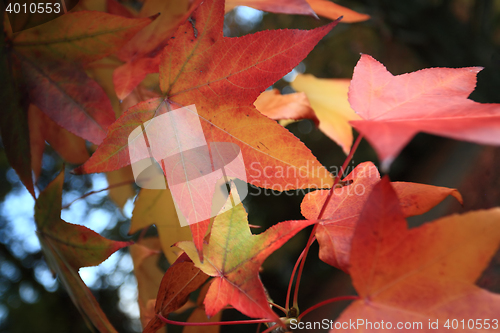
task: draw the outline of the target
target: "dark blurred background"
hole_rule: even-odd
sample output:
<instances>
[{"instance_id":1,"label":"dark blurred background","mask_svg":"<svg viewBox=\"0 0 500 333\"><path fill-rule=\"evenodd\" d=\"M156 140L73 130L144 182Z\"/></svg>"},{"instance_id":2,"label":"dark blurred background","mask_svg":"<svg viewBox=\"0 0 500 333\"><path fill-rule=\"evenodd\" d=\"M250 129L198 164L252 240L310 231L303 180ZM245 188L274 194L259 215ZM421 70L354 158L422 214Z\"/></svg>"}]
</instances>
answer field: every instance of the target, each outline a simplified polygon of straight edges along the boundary
<instances>
[{"instance_id":1,"label":"dark blurred background","mask_svg":"<svg viewBox=\"0 0 500 333\"><path fill-rule=\"evenodd\" d=\"M485 68L478 76L478 85L471 98L479 102L500 103L500 2L491 0L355 0L335 2L372 16L369 21L353 24L339 24L318 45L296 70L324 78L350 78L361 53L367 53L379 60L395 75L429 67L458 67L481 66ZM33 202L8 164L2 149L0 158L0 332L89 332L62 286L53 278L45 263L36 240L32 211ZM413 226L448 214L498 206L500 202L500 149L447 139L419 133L392 164L389 176L393 181L409 181L458 188L464 197L464 207L449 198L430 212L409 221ZM84 270L83 277L93 290L105 312L119 332L140 332L135 302L134 280L129 254L122 250L99 268ZM69 222L84 224L113 239L126 239L133 202L128 203L123 210L117 209L104 192L87 197L62 217ZM348 275L320 261L317 256L318 248L314 243L309 253L299 295L300 308L304 310L322 300L336 296L354 294ZM227 14L225 32L226 36L238 36L260 30L290 28L310 29L326 24L328 20L302 16L269 14L241 8ZM294 264L304 246L310 230L299 234L267 259L261 277L272 298L277 304L284 305L288 281ZM300 205L303 195L249 195L244 202L249 214L249 223L266 227L281 221L301 218ZM346 157L340 148L306 120L288 125L288 129L303 141L326 167L340 166ZM106 188L106 179L100 176L73 176L66 173L64 204L90 191ZM497 255L477 283L482 287L500 293L500 255ZM49 148L45 153L40 188L44 188L60 168L63 161ZM311 313L306 320L334 319L348 303L335 303ZM366 161L378 162L373 149L364 141L354 156L354 165ZM293 92L286 81L282 80L274 85L285 93ZM225 311L223 319L243 318L234 311ZM255 325L237 328L239 332L255 332ZM224 327L222 332L233 332L235 327ZM257 193L254 187L249 193Z\"/></svg>"}]
</instances>

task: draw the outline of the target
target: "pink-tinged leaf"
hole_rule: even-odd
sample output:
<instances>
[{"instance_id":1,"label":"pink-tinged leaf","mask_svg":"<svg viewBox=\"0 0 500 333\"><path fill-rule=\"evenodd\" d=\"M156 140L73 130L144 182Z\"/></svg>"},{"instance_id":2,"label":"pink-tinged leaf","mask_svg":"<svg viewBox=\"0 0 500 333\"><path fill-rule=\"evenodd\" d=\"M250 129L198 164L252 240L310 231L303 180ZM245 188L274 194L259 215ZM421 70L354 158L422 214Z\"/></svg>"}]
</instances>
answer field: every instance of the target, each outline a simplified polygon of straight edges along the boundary
<instances>
[{"instance_id":1,"label":"pink-tinged leaf","mask_svg":"<svg viewBox=\"0 0 500 333\"><path fill-rule=\"evenodd\" d=\"M398 323L412 323L412 331L431 332L442 331L448 319L449 323L473 320L480 318L496 318L500 312L500 296L478 287L474 284L500 246L500 209L472 212L461 215L452 215L409 230L395 192L386 176L375 186L361 214L352 242L351 265L350 273L356 290L361 298L354 302L342 313L337 322L358 322L361 318L365 324L331 331L354 332L375 332L374 325L370 328L365 322L391 323L394 330ZM434 329L428 325L438 321L438 328ZM488 331L476 328L469 331L479 332ZM414 323L421 323L418 327Z\"/></svg>"},{"instance_id":2,"label":"pink-tinged leaf","mask_svg":"<svg viewBox=\"0 0 500 333\"><path fill-rule=\"evenodd\" d=\"M91 142L98 144L105 138L107 129L116 119L109 99L101 87L84 72L77 68L64 62L55 62L48 64L36 62L27 57L20 57L24 74L26 79L31 101L53 120L58 124L73 133Z\"/></svg>"},{"instance_id":3,"label":"pink-tinged leaf","mask_svg":"<svg viewBox=\"0 0 500 333\"><path fill-rule=\"evenodd\" d=\"M56 272L70 295L72 300L87 321L88 326L92 327L89 321L102 332L116 332L104 314L90 291L85 285L78 274L78 268L86 266L94 266L99 264L120 248L130 245L130 242L118 242L109 240L85 227L67 223L60 218L61 206L62 188L64 177L63 170L39 196L35 204L35 221L37 225L37 233L45 256L51 269Z\"/></svg>"},{"instance_id":4,"label":"pink-tinged leaf","mask_svg":"<svg viewBox=\"0 0 500 333\"><path fill-rule=\"evenodd\" d=\"M197 267L207 274L215 278L208 291L204 302L207 316L211 317L216 314L227 305L231 305L239 311L248 316L258 318L267 318L271 320L278 320L277 316L269 306L265 291L259 276L259 269L266 258L302 229L316 222L314 221L288 221L277 224L257 235L252 235L248 224L247 215L241 203L216 217L213 224L208 244L203 246L203 262L200 261L197 250L192 242L181 242L176 245L185 251ZM238 196L231 191L231 196L226 203L227 207L233 207L232 201L238 202Z\"/></svg>"},{"instance_id":5,"label":"pink-tinged leaf","mask_svg":"<svg viewBox=\"0 0 500 333\"><path fill-rule=\"evenodd\" d=\"M322 222L317 226L316 235L320 247L319 256L324 262L348 272L350 264L351 242L361 212L374 186L381 179L378 170L370 161L359 165L343 180L351 184L336 189L325 210ZM393 184L401 204L401 208L406 217L425 213L450 195L462 203L462 198L459 192L454 189L415 183L395 182ZM306 195L301 206L302 214L309 219L317 219L329 191L315 191Z\"/></svg>"},{"instance_id":6,"label":"pink-tinged leaf","mask_svg":"<svg viewBox=\"0 0 500 333\"><path fill-rule=\"evenodd\" d=\"M464 68L430 68L407 74L394 76L380 63L368 55L362 55L355 69L349 92L349 101L354 111L364 119L350 122L362 134L363 134L374 148L386 167L390 164L403 148L418 132L422 132L485 144L500 145L500 104L484 104L475 102L467 98L474 89L477 73L482 69L478 67Z\"/></svg>"}]
</instances>

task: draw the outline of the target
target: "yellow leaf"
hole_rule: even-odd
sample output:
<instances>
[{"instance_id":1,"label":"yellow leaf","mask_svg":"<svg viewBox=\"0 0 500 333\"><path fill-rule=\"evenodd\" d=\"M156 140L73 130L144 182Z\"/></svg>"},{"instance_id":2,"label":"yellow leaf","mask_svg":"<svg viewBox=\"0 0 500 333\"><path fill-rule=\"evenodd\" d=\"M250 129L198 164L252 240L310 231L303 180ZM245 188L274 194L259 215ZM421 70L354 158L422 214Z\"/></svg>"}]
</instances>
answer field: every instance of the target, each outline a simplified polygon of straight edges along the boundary
<instances>
[{"instance_id":1,"label":"yellow leaf","mask_svg":"<svg viewBox=\"0 0 500 333\"><path fill-rule=\"evenodd\" d=\"M157 228L161 242L161 246L165 255L170 263L174 262L180 253L180 250L170 247L176 242L188 240L192 240L191 233L189 227L181 227L177 216L173 200L171 195L170 190L158 190L142 189L139 194L136 202L131 221L130 234L148 226L155 224Z\"/></svg>"},{"instance_id":2,"label":"yellow leaf","mask_svg":"<svg viewBox=\"0 0 500 333\"><path fill-rule=\"evenodd\" d=\"M330 138L342 147L343 150L347 155L353 142L352 128L348 121L352 120L357 120L361 119L352 109L349 104L347 95L350 83L350 79L319 79L309 74L304 75L299 74L291 84L295 90L306 94L320 122L319 128Z\"/></svg>"}]
</instances>

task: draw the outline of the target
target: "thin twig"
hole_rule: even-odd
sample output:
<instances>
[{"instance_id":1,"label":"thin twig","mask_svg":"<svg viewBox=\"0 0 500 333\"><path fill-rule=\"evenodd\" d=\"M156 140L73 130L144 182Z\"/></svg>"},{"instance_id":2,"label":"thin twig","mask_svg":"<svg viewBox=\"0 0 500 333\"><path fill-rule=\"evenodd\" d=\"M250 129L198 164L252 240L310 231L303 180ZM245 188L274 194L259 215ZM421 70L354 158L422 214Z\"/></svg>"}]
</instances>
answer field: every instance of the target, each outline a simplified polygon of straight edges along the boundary
<instances>
[{"instance_id":1,"label":"thin twig","mask_svg":"<svg viewBox=\"0 0 500 333\"><path fill-rule=\"evenodd\" d=\"M270 327L261 333L269 333L278 328L280 325L281 324L277 323L276 324Z\"/></svg>"},{"instance_id":2,"label":"thin twig","mask_svg":"<svg viewBox=\"0 0 500 333\"><path fill-rule=\"evenodd\" d=\"M318 215L317 220L321 220L330 200L333 195L336 186L339 182L342 175L348 164L351 160L363 137L361 134L359 134L343 164L341 167L340 172L337 174L320 211ZM300 282L302 275L303 270L307 255L310 247L314 241L315 234L318 224L315 224L311 233L308 241L306 245L305 252L301 262L295 286L293 306L298 309L298 294Z\"/></svg>"},{"instance_id":3,"label":"thin twig","mask_svg":"<svg viewBox=\"0 0 500 333\"><path fill-rule=\"evenodd\" d=\"M285 305L287 308L287 313L290 308L290 300L291 292L293 281L295 274L304 255L305 251L305 248L301 253L296 262L291 275L290 280L288 287Z\"/></svg>"},{"instance_id":4,"label":"thin twig","mask_svg":"<svg viewBox=\"0 0 500 333\"><path fill-rule=\"evenodd\" d=\"M269 304L273 306L282 311L285 315L287 314L287 310L279 305L273 302L269 301L268 302Z\"/></svg>"},{"instance_id":5,"label":"thin twig","mask_svg":"<svg viewBox=\"0 0 500 333\"><path fill-rule=\"evenodd\" d=\"M85 198L91 195L95 194L112 189L118 187L134 183L134 181L127 181L123 182L114 184L111 185L106 188L100 190L94 191L89 192L78 198L74 200L68 204L62 207L62 209L66 209L70 207L73 203L77 201Z\"/></svg>"},{"instance_id":6,"label":"thin twig","mask_svg":"<svg viewBox=\"0 0 500 333\"><path fill-rule=\"evenodd\" d=\"M244 320L234 321L210 322L182 322L171 320L166 318L160 314L155 315L162 321L165 323L180 326L205 326L228 325L247 324L264 323L268 323L271 321L268 319Z\"/></svg>"},{"instance_id":7,"label":"thin twig","mask_svg":"<svg viewBox=\"0 0 500 333\"><path fill-rule=\"evenodd\" d=\"M299 315L297 319L299 321L306 315L312 311L322 306L332 303L340 301L349 300L357 300L361 297L357 296L340 296L323 301L309 308Z\"/></svg>"}]
</instances>

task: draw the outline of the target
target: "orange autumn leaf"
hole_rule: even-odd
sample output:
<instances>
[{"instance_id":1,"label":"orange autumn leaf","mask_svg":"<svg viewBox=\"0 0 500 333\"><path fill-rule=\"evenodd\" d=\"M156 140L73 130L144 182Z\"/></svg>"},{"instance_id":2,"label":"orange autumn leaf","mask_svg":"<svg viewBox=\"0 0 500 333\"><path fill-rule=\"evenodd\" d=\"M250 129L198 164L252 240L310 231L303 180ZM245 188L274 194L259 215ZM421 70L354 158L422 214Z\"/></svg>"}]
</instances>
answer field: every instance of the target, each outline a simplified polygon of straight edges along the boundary
<instances>
[{"instance_id":1,"label":"orange autumn leaf","mask_svg":"<svg viewBox=\"0 0 500 333\"><path fill-rule=\"evenodd\" d=\"M379 331L372 327L364 325L359 321L385 323L385 329L390 324L394 330L398 322L420 323L420 327L411 326L416 332L437 332L429 326L429 322L438 321L438 331L446 331L445 324L456 320L461 324L462 319L467 324L470 318L475 322L477 318L496 318L500 312L500 295L480 288L474 284L500 246L500 212L498 208L445 217L412 229L408 228L396 194L388 179L384 178L374 188L362 213L352 241L351 266L350 272L354 286L360 297L349 306L336 321L340 323L352 321L362 324L358 326L343 328L341 332L372 332ZM473 332L485 331L474 325ZM460 326L459 331L467 331L467 327Z\"/></svg>"},{"instance_id":2,"label":"orange autumn leaf","mask_svg":"<svg viewBox=\"0 0 500 333\"><path fill-rule=\"evenodd\" d=\"M250 103L253 103L260 93L295 66L336 23L310 31L292 30L266 31L237 38L227 38L222 36L223 13L221 1L209 1L203 3L193 15L193 19L197 22L195 31L189 22L182 25L176 33L176 37L165 49L160 70L160 86L164 94L164 98L148 100L133 107L123 114L110 128L107 137L87 163L76 171L83 173L110 171L130 164L128 149L128 136L133 129L163 112L169 107L188 106L195 103L207 135L207 141L236 142L241 148L246 164L265 165L278 166L285 168L297 169L309 162L309 171L305 177L300 180L299 187L305 182L319 186L327 186L332 183L330 176L304 145L286 130L260 114ZM273 134L268 138L261 138L257 140L253 134L242 129L249 126L256 126ZM296 178L280 178L267 180L276 187L296 183ZM240 60L229 67L223 56L233 59L233 52L241 52ZM257 176L251 182L257 185L263 186L264 180ZM295 150L293 155L283 150L286 148ZM268 48L262 48L261 43L267 43ZM171 53L175 48L183 51Z\"/></svg>"},{"instance_id":3,"label":"orange autumn leaf","mask_svg":"<svg viewBox=\"0 0 500 333\"><path fill-rule=\"evenodd\" d=\"M348 101L348 91L350 83L350 79L320 79L308 74L299 74L290 85L297 91L304 92L309 100L314 111L320 122L319 126L320 130L336 143L342 147L344 153L348 154L351 148L353 140L352 128L348 121L361 119L351 108Z\"/></svg>"},{"instance_id":4,"label":"orange autumn leaf","mask_svg":"<svg viewBox=\"0 0 500 333\"><path fill-rule=\"evenodd\" d=\"M116 68L113 75L113 80L116 93L119 100L125 99L145 78L149 74L154 73L159 71L159 65L161 53L159 53L153 57L142 57L136 60L128 62Z\"/></svg>"},{"instance_id":5,"label":"orange autumn leaf","mask_svg":"<svg viewBox=\"0 0 500 333\"><path fill-rule=\"evenodd\" d=\"M316 237L320 246L319 256L321 260L345 271L349 271L352 238L362 210L374 186L380 179L380 175L376 167L370 162L366 162L357 166L344 180L352 184L335 189L316 231ZM400 208L406 217L422 214L426 212L450 195L462 203L462 198L458 190L447 188L415 183L399 182L393 182L393 186L401 203ZM306 195L301 205L302 214L309 219L317 219L329 191L314 191Z\"/></svg>"},{"instance_id":6,"label":"orange autumn leaf","mask_svg":"<svg viewBox=\"0 0 500 333\"><path fill-rule=\"evenodd\" d=\"M196 108L207 145L218 142L230 143L239 148L247 171L247 181L254 185L274 189L315 187L320 188L330 187L332 181L331 176L304 144L280 125L259 113L252 104L261 92L297 65L326 33L335 26L337 22L312 30L288 30L264 31L236 38L223 37L224 3L220 0L204 1L192 15L191 20L181 25L163 52L160 65L160 87L163 93L163 97L145 101L129 109L110 127L106 138L87 162L75 171L81 173L111 171L130 164L129 141L135 142L146 133L140 126L157 116L164 115L170 110L192 105ZM186 188L186 198L178 206L192 206L205 201L208 208L214 189L208 186L202 188ZM199 230L193 232L194 241L200 251L208 223L196 223L192 227ZM154 134L162 137L155 140L174 145L179 137L179 129L175 131L166 131ZM151 157L146 150L140 150L137 160ZM256 128L269 134L265 136L257 136L250 128ZM180 151L180 146L170 148ZM130 134L137 129L131 139ZM168 177L169 171L163 170Z\"/></svg>"},{"instance_id":7,"label":"orange autumn leaf","mask_svg":"<svg viewBox=\"0 0 500 333\"><path fill-rule=\"evenodd\" d=\"M476 75L482 69L478 67L462 68L430 68L411 73L394 76L380 63L368 55L362 55L355 68L349 92L349 103L362 120L351 121L352 126L365 137L375 149L384 167L388 167L403 148L418 132L422 132L485 144L500 145L500 104L483 104L467 99L476 86Z\"/></svg>"},{"instance_id":8,"label":"orange autumn leaf","mask_svg":"<svg viewBox=\"0 0 500 333\"><path fill-rule=\"evenodd\" d=\"M334 20L342 16L341 23L353 23L367 20L371 17L366 14L360 13L343 6L341 6L331 1L327 0L307 0L312 9L316 12L317 15L328 18Z\"/></svg>"},{"instance_id":9,"label":"orange autumn leaf","mask_svg":"<svg viewBox=\"0 0 500 333\"><path fill-rule=\"evenodd\" d=\"M163 64L160 73L160 84L169 101L175 105L186 105L195 104L207 130L212 132L207 141L215 140L226 142L235 141L241 145L246 163L256 162L283 165L283 167L298 168L301 161L316 160L305 147L294 137L275 123L262 116L252 106L243 106L248 102L252 103L267 86L296 64L333 25L309 31L288 30L263 32L238 38L222 38L222 13L219 6L223 3L219 2L205 2L196 12L197 27L194 31L191 23L184 24L177 32L177 37L165 50ZM165 108L165 97L141 103L127 111L110 129L105 141L91 158L79 171L83 172L110 171L130 163L127 150L128 136L133 128L150 119L161 107ZM231 47L249 55L227 69L224 62L219 56ZM239 129L248 125L259 126L275 133L270 139L261 138L257 143L252 134ZM331 183L330 177L318 163L313 163L312 170L321 176L311 179L310 183ZM276 38L283 42L279 45L274 42L265 51L259 46L260 53L251 53L247 46L253 41L270 43ZM184 54L178 52L172 60L170 48L178 48L185 43ZM293 157L281 151L288 145L292 145L296 151ZM214 119L214 108L225 112ZM255 80L247 80L253 73L260 73ZM212 9L220 13L216 16L207 16ZM206 93L219 93L219 97L202 95ZM243 95L241 92L241 84L248 87ZM278 179L277 183L290 183L285 179ZM244 118L232 119L238 114L244 114ZM273 71L261 74L268 66ZM189 54L195 50L198 54L192 58ZM293 60L284 60L293 53ZM297 40L299 44L289 44L293 40ZM239 124L234 129L229 123ZM210 48L210 52L202 52L205 48ZM273 148L277 141L282 145ZM237 68L243 69L233 75ZM180 77L174 81L170 82L173 77ZM255 179L254 183L259 183L260 179ZM211 70L203 69L209 65ZM215 25L208 20L215 20ZM277 62L277 57L283 59Z\"/></svg>"},{"instance_id":10,"label":"orange autumn leaf","mask_svg":"<svg viewBox=\"0 0 500 333\"><path fill-rule=\"evenodd\" d=\"M319 122L307 98L306 94L302 93L297 93L281 95L277 89L265 90L257 99L254 103L254 106L263 114L274 120L290 120L312 119L317 125Z\"/></svg>"}]
</instances>

